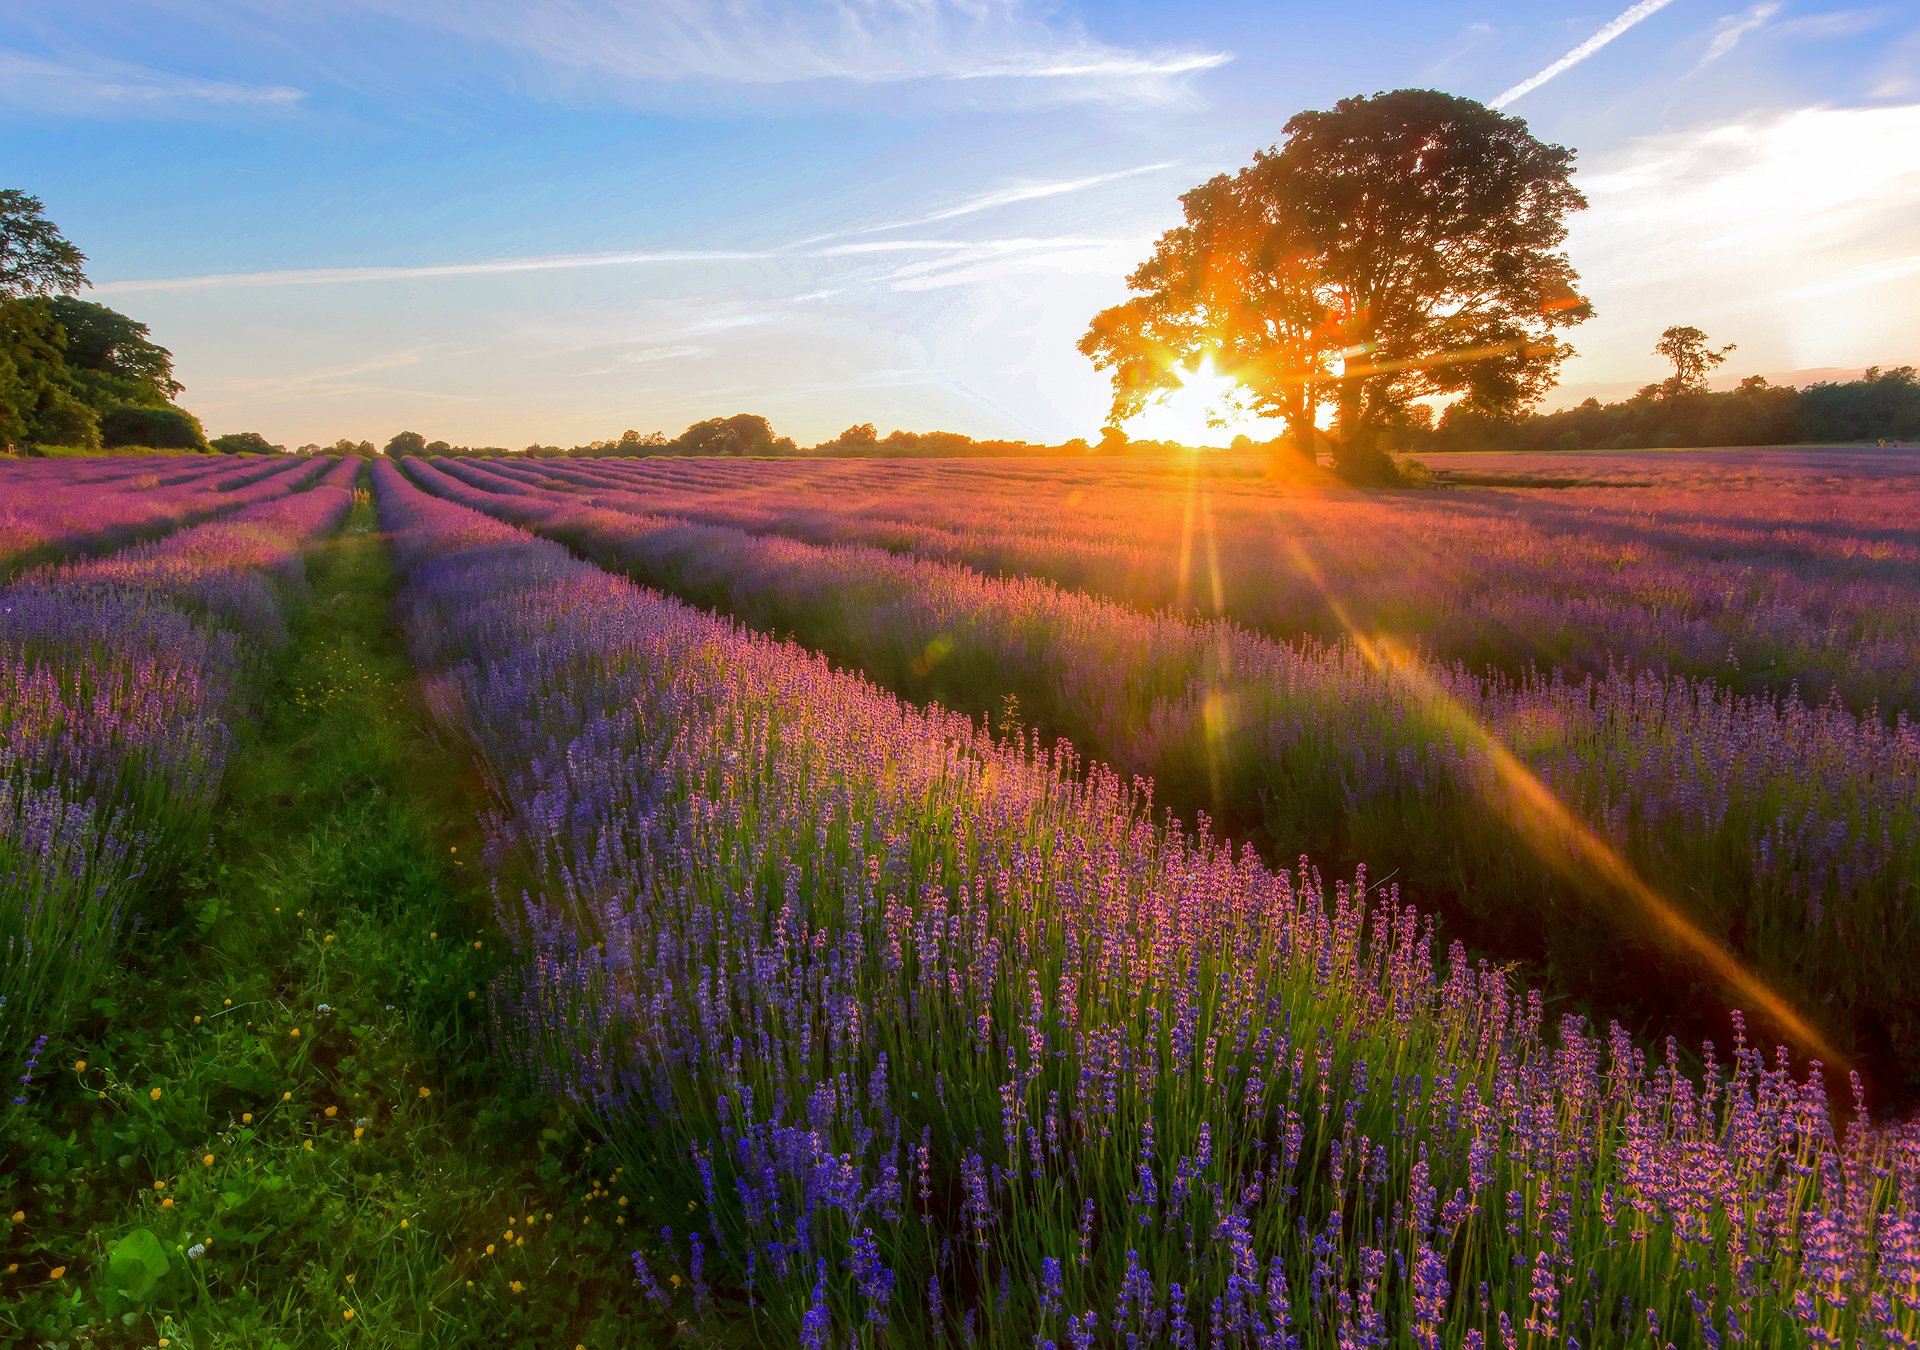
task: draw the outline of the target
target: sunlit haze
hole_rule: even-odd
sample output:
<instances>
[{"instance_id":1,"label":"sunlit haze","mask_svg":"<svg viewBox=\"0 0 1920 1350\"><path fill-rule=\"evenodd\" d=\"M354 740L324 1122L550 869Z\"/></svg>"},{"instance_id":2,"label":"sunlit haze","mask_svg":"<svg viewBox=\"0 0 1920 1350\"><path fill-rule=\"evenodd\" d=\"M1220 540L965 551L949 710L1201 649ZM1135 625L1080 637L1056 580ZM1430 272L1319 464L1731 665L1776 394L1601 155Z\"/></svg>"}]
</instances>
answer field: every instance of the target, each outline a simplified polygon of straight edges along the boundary
<instances>
[{"instance_id":1,"label":"sunlit haze","mask_svg":"<svg viewBox=\"0 0 1920 1350\"><path fill-rule=\"evenodd\" d=\"M1355 24L1349 11L1301 5L802 4L445 3L129 0L62 8L4 0L0 71L6 185L33 192L88 257L98 297L153 327L211 433L253 428L286 445L415 430L463 443L566 443L749 410L806 445L856 423L1046 441L1099 435L1110 388L1073 344L1178 212L1178 194L1276 141L1293 113L1373 90L1428 86L1493 102L1579 154L1576 181L1591 199L1567 245L1595 307L1548 406L1622 394L1665 373L1650 346L1667 324L1695 324L1739 352L1720 375L1805 379L1920 359L1920 11L1830 4L1394 5ZM1218 418L1227 390L1204 374L1127 427L1132 434L1223 443L1244 426Z\"/></svg>"}]
</instances>

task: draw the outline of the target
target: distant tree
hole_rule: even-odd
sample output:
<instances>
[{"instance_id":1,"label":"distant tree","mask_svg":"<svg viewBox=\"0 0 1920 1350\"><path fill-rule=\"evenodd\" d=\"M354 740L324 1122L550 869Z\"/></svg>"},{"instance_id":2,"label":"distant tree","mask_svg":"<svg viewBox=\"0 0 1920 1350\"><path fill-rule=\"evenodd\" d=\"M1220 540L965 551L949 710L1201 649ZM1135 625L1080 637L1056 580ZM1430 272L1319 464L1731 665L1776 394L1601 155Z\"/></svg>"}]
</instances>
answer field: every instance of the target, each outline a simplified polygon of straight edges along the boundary
<instances>
[{"instance_id":1,"label":"distant tree","mask_svg":"<svg viewBox=\"0 0 1920 1350\"><path fill-rule=\"evenodd\" d=\"M380 453L370 441L354 442L345 438L341 438L328 448L329 452L345 456L357 456L370 459L375 457Z\"/></svg>"},{"instance_id":2,"label":"distant tree","mask_svg":"<svg viewBox=\"0 0 1920 1350\"><path fill-rule=\"evenodd\" d=\"M678 452L689 455L728 456L760 455L793 452L792 440L775 437L768 419L755 414L739 414L730 417L709 419L693 424L672 444Z\"/></svg>"},{"instance_id":3,"label":"distant tree","mask_svg":"<svg viewBox=\"0 0 1920 1350\"><path fill-rule=\"evenodd\" d=\"M170 406L120 405L107 410L100 420L101 444L108 448L129 446L206 451L210 448L198 420L185 410Z\"/></svg>"},{"instance_id":4,"label":"distant tree","mask_svg":"<svg viewBox=\"0 0 1920 1350\"><path fill-rule=\"evenodd\" d=\"M862 423L849 427L838 436L837 442L840 446L849 449L870 448L878 446L880 439L873 423Z\"/></svg>"},{"instance_id":5,"label":"distant tree","mask_svg":"<svg viewBox=\"0 0 1920 1350\"><path fill-rule=\"evenodd\" d=\"M1124 452L1129 444L1129 438L1126 432L1116 425L1109 425L1102 428L1100 438L1094 448L1095 453L1106 455L1116 455Z\"/></svg>"},{"instance_id":6,"label":"distant tree","mask_svg":"<svg viewBox=\"0 0 1920 1350\"><path fill-rule=\"evenodd\" d=\"M254 454L285 453L285 447L271 443L260 433L248 431L229 433L213 438L210 443L212 449L225 454Z\"/></svg>"},{"instance_id":7,"label":"distant tree","mask_svg":"<svg viewBox=\"0 0 1920 1350\"><path fill-rule=\"evenodd\" d=\"M422 434L411 431L403 431L394 435L386 445L382 453L394 457L423 454L426 448L426 440Z\"/></svg>"},{"instance_id":8,"label":"distant tree","mask_svg":"<svg viewBox=\"0 0 1920 1350\"><path fill-rule=\"evenodd\" d=\"M1535 140L1522 120L1435 90L1402 90L1339 102L1331 111L1300 113L1285 125L1286 145L1256 154L1250 167L1214 178L1181 197L1185 223L1161 236L1151 257L1127 279L1134 297L1096 316L1079 348L1113 376L1116 423L1179 382L1179 370L1208 354L1247 389L1254 410L1285 419L1293 446L1310 454L1321 407L1335 404L1335 462L1352 477L1392 472L1378 441L1416 398L1452 394L1476 413L1511 413L1538 401L1571 349L1553 334L1591 316L1562 245L1568 216L1586 203L1571 181L1573 152Z\"/></svg>"},{"instance_id":9,"label":"distant tree","mask_svg":"<svg viewBox=\"0 0 1920 1350\"><path fill-rule=\"evenodd\" d=\"M1668 398L1706 391L1708 374L1726 361L1727 354L1737 349L1735 343L1716 349L1711 348L1703 330L1690 325L1676 325L1665 328L1653 351L1674 364L1675 373L1660 386L1661 393Z\"/></svg>"},{"instance_id":10,"label":"distant tree","mask_svg":"<svg viewBox=\"0 0 1920 1350\"><path fill-rule=\"evenodd\" d=\"M305 443L298 447L294 453L304 456L308 456L325 453L327 448L317 443Z\"/></svg>"},{"instance_id":11,"label":"distant tree","mask_svg":"<svg viewBox=\"0 0 1920 1350\"><path fill-rule=\"evenodd\" d=\"M616 441L594 444L586 448L576 447L575 452L592 456L608 455L615 456L625 456L645 454L670 444L663 432L655 431L643 434L629 427Z\"/></svg>"},{"instance_id":12,"label":"distant tree","mask_svg":"<svg viewBox=\"0 0 1920 1350\"><path fill-rule=\"evenodd\" d=\"M45 216L42 200L19 189L0 189L0 298L72 294L88 283L83 269L87 258Z\"/></svg>"}]
</instances>

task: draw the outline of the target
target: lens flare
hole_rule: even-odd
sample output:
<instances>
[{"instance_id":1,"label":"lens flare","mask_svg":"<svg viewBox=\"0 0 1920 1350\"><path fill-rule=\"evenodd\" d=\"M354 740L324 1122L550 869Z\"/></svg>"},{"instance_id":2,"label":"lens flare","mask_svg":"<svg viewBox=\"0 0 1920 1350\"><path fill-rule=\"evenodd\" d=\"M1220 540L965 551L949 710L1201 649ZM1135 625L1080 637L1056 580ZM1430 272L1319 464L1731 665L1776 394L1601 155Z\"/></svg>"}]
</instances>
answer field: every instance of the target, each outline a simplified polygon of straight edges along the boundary
<instances>
[{"instance_id":1,"label":"lens flare","mask_svg":"<svg viewBox=\"0 0 1920 1350\"><path fill-rule=\"evenodd\" d=\"M1285 542L1301 574L1319 590L1333 615L1367 662L1412 686L1432 714L1457 735L1483 752L1492 771L1488 805L1521 833L1542 861L1580 885L1598 880L1611 892L1631 900L1640 918L1650 923L1669 942L1708 969L1743 1006L1768 1018L1798 1049L1830 1066L1848 1070L1852 1064L1812 1024L1720 944L1644 880L1624 857L1574 812L1485 725L1430 676L1415 655L1385 635L1370 637L1354 622L1304 548L1291 538Z\"/></svg>"}]
</instances>

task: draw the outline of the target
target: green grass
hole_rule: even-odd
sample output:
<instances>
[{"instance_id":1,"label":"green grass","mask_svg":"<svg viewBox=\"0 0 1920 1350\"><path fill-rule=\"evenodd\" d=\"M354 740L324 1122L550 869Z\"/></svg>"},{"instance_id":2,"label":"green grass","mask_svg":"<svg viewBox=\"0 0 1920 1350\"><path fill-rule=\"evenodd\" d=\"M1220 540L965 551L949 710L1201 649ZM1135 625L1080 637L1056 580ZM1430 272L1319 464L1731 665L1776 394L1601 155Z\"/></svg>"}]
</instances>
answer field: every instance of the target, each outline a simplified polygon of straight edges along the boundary
<instances>
[{"instance_id":1,"label":"green grass","mask_svg":"<svg viewBox=\"0 0 1920 1350\"><path fill-rule=\"evenodd\" d=\"M463 864L479 848L468 754L430 740L411 669L387 618L391 584L386 552L363 502L346 530L312 559L313 590L256 724L237 746L209 861L179 897L185 921L142 940L77 1033L48 1047L21 1104L0 1104L0 1345L283 1346L637 1345L659 1342L672 1328L644 1310L626 1259L633 1245L615 1177L593 1174L592 1141L506 1071L487 1046L485 991L495 947L484 886Z\"/></svg>"}]
</instances>

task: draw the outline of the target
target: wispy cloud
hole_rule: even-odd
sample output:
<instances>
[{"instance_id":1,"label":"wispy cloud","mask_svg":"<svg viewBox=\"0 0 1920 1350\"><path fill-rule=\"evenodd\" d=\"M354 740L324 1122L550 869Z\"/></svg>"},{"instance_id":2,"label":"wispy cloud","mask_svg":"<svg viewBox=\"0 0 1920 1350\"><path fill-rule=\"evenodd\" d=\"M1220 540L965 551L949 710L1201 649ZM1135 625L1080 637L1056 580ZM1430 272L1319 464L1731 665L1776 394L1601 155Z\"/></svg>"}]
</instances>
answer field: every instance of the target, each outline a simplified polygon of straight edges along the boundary
<instances>
[{"instance_id":1,"label":"wispy cloud","mask_svg":"<svg viewBox=\"0 0 1920 1350\"><path fill-rule=\"evenodd\" d=\"M414 280L603 267L761 260L779 256L767 251L684 250L652 250L542 255L500 258L470 262L404 266L289 269L149 279L129 279L98 284L91 289L97 294L140 293L278 286L318 286L353 283Z\"/></svg>"},{"instance_id":2,"label":"wispy cloud","mask_svg":"<svg viewBox=\"0 0 1920 1350\"><path fill-rule=\"evenodd\" d=\"M1089 273L1119 275L1136 259L1149 242L1143 239L1065 237L1008 239L973 242L964 249L924 261L894 267L877 279L885 288L899 292L921 292L981 283L1012 275L1038 273L1052 274Z\"/></svg>"},{"instance_id":3,"label":"wispy cloud","mask_svg":"<svg viewBox=\"0 0 1920 1350\"><path fill-rule=\"evenodd\" d=\"M1712 40L1697 66L1697 70L1722 58L1731 52L1745 36L1766 26L1783 6L1773 0L1764 0L1743 13L1724 17L1718 23Z\"/></svg>"},{"instance_id":4,"label":"wispy cloud","mask_svg":"<svg viewBox=\"0 0 1920 1350\"><path fill-rule=\"evenodd\" d=\"M934 82L1010 81L1028 85L1030 97L1166 103L1186 96L1188 79L1232 59L1223 51L1186 47L1139 49L1103 43L1038 0L739 0L720 6L708 0L654 0L626 5L606 0L346 0L351 4L419 24L450 30L530 56L565 76L585 79L600 96L646 100L664 84L770 88L819 82L864 85Z\"/></svg>"},{"instance_id":5,"label":"wispy cloud","mask_svg":"<svg viewBox=\"0 0 1920 1350\"><path fill-rule=\"evenodd\" d=\"M1176 161L1163 161L1105 173L1068 179L1018 184L975 195L927 213L842 232L857 235L941 223L1008 206L1081 192L1118 181L1160 172L1177 167ZM824 234L821 239L838 237Z\"/></svg>"},{"instance_id":6,"label":"wispy cloud","mask_svg":"<svg viewBox=\"0 0 1920 1350\"><path fill-rule=\"evenodd\" d=\"M377 380L358 378L426 365L433 361L456 362L480 353L481 347L436 341L382 353L349 362L305 370L250 377L221 374L194 381L198 397L217 407L238 399L266 399L290 403L368 394L383 394L448 401L467 401L471 396L438 390L397 386Z\"/></svg>"},{"instance_id":7,"label":"wispy cloud","mask_svg":"<svg viewBox=\"0 0 1920 1350\"><path fill-rule=\"evenodd\" d=\"M1065 236L970 240L919 239L851 242L818 247L795 245L759 250L641 250L504 257L478 261L400 266L285 269L146 279L124 279L95 285L90 293L101 295L299 286L315 286L493 276L576 269L746 262L858 259L865 256L912 253L946 254L969 261L989 257L1042 251L1069 252L1139 245L1139 241Z\"/></svg>"},{"instance_id":8,"label":"wispy cloud","mask_svg":"<svg viewBox=\"0 0 1920 1350\"><path fill-rule=\"evenodd\" d=\"M183 75L114 62L70 63L0 47L0 105L66 114L119 115L129 111L170 112L239 107L255 108L294 105L305 97L304 91L284 86L245 84Z\"/></svg>"},{"instance_id":9,"label":"wispy cloud","mask_svg":"<svg viewBox=\"0 0 1920 1350\"><path fill-rule=\"evenodd\" d=\"M1673 0L1640 0L1563 56L1532 76L1510 87L1492 100L1491 107L1501 109L1584 61L1625 32L1668 5Z\"/></svg>"},{"instance_id":10,"label":"wispy cloud","mask_svg":"<svg viewBox=\"0 0 1920 1350\"><path fill-rule=\"evenodd\" d=\"M1013 61L952 70L944 73L946 78L965 80L976 79L1150 79L1190 74L1228 64L1232 57L1219 51L1138 56L1112 55L1035 56Z\"/></svg>"}]
</instances>

